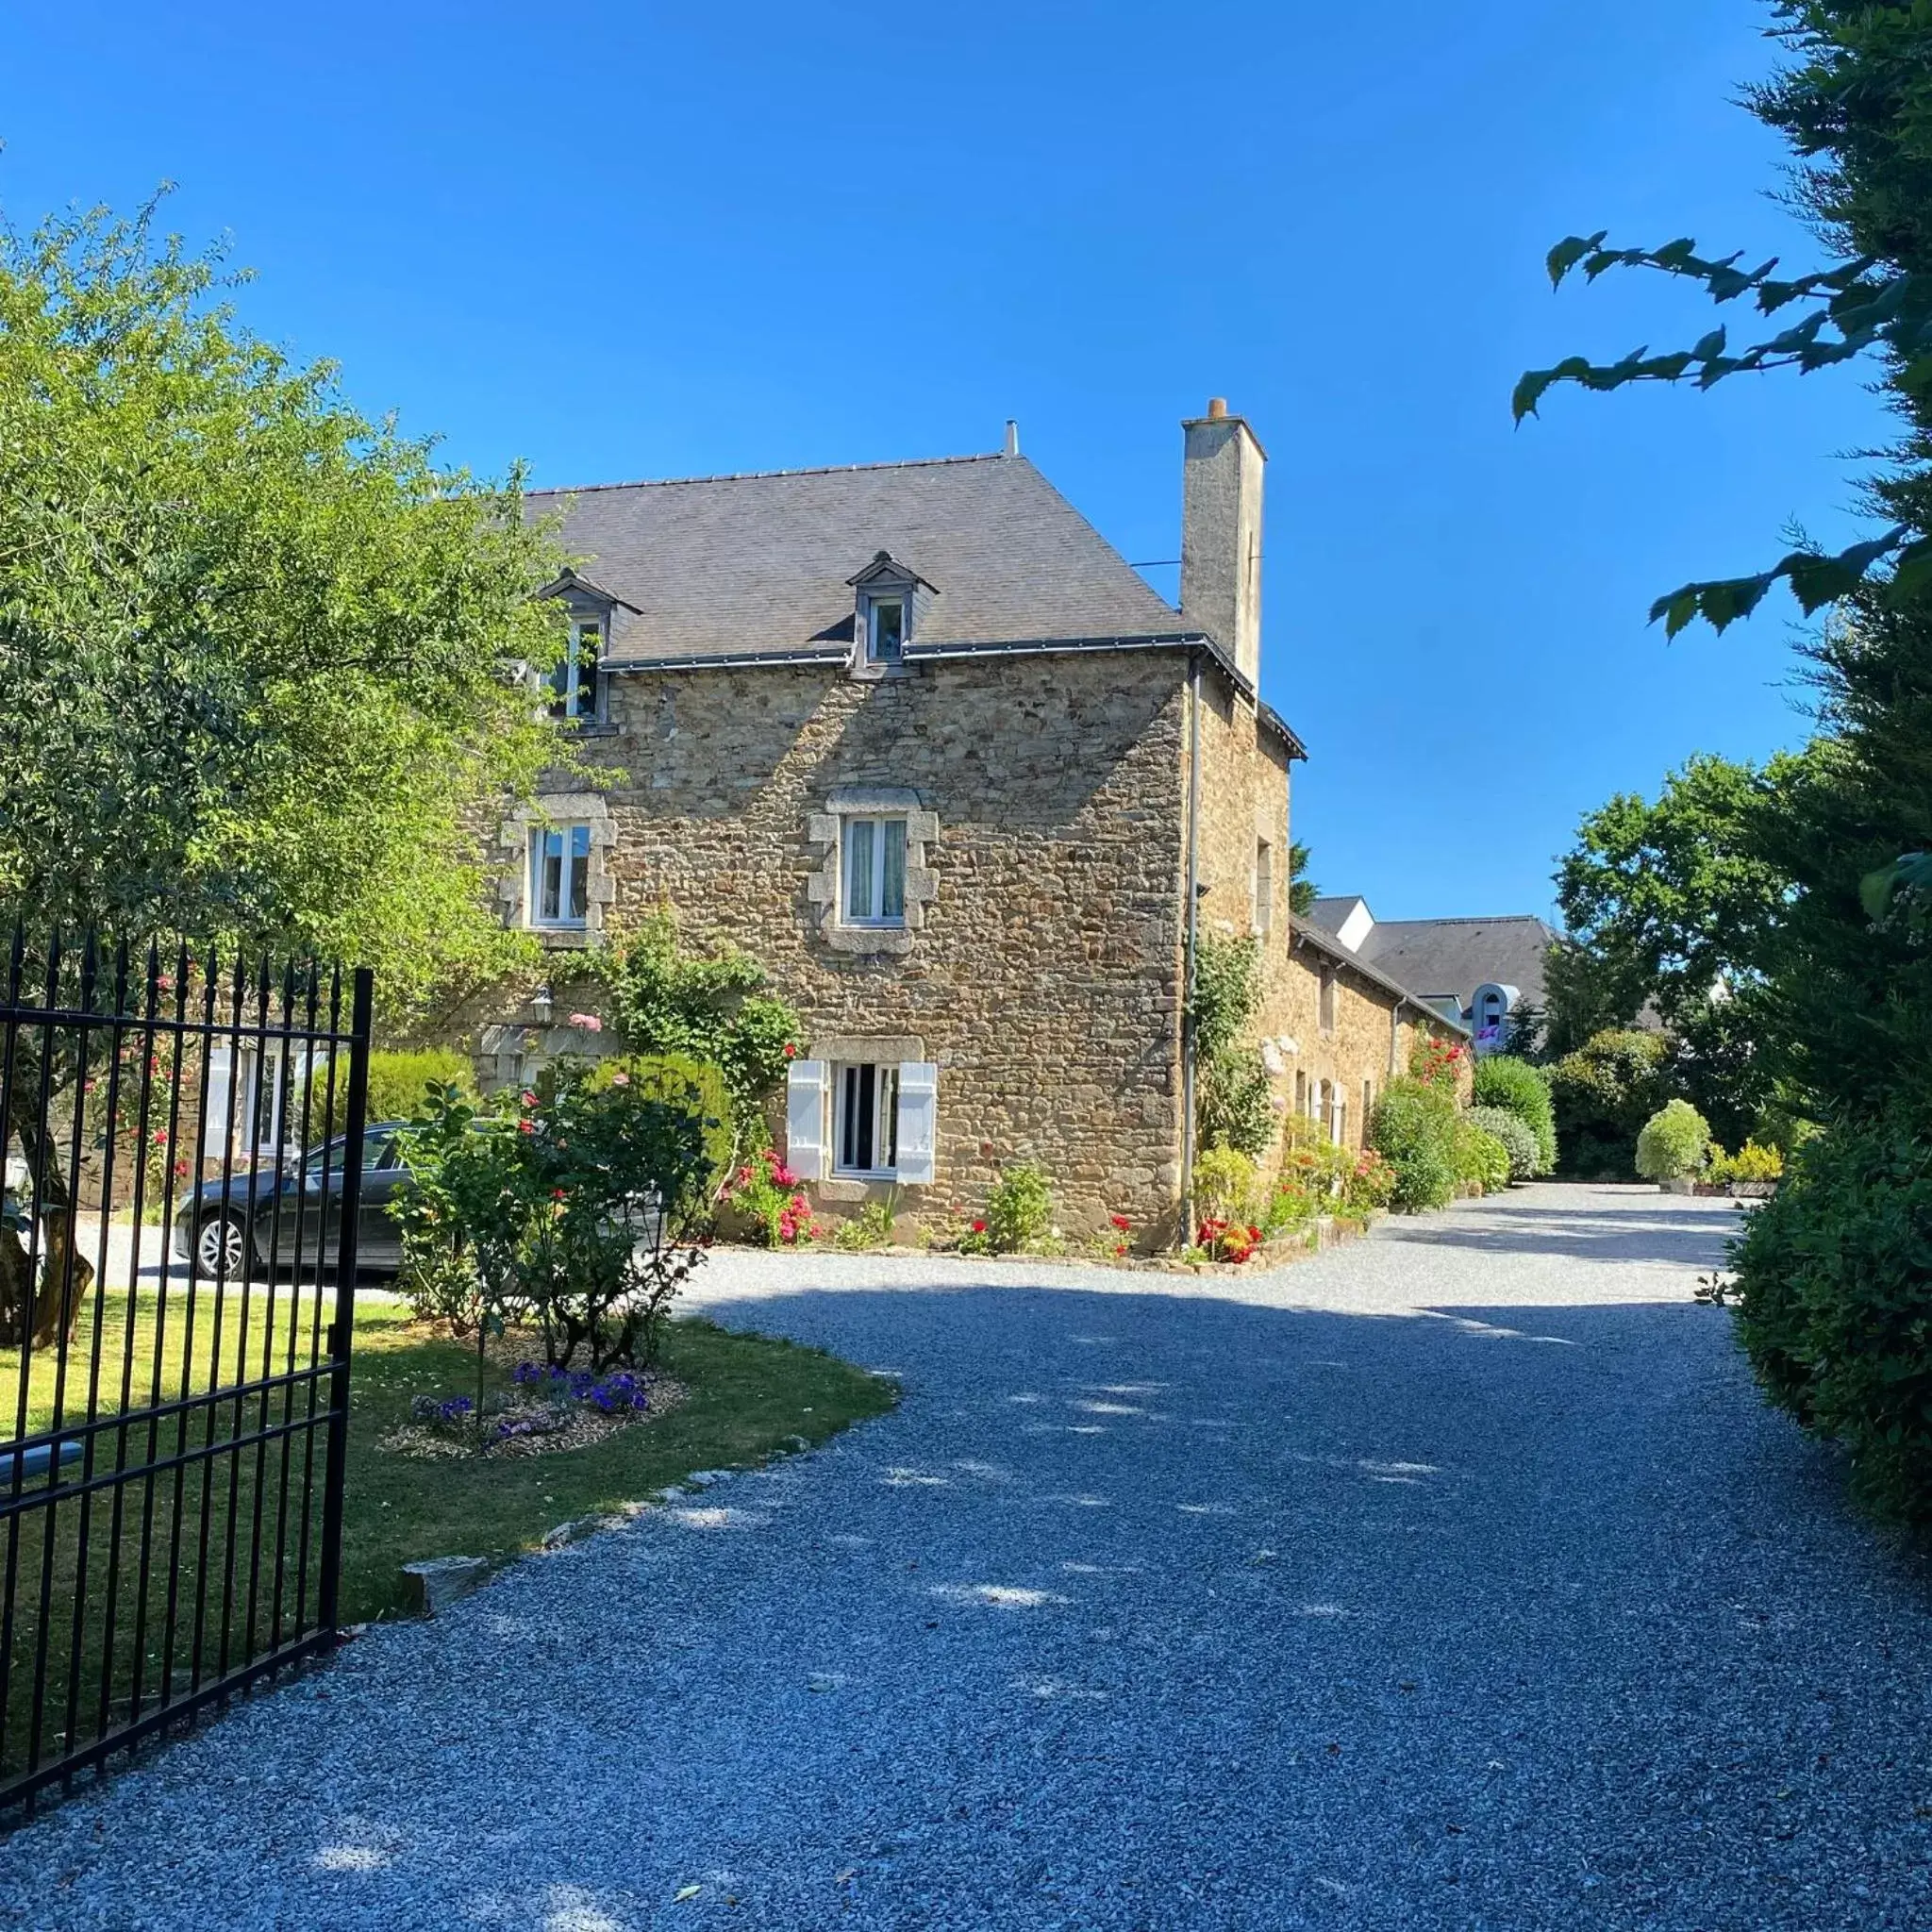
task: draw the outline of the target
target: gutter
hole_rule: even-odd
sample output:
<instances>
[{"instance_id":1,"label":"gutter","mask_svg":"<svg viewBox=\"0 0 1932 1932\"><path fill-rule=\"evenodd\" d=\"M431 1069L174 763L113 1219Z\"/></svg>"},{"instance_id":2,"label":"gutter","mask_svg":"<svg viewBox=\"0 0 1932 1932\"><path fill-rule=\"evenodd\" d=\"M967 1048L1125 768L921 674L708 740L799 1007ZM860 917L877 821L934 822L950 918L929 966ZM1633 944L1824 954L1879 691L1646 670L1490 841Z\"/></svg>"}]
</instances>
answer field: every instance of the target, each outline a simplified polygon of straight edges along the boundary
<instances>
[{"instance_id":1,"label":"gutter","mask_svg":"<svg viewBox=\"0 0 1932 1932\"><path fill-rule=\"evenodd\" d=\"M1190 1244L1193 1226L1193 1176L1195 1150L1196 1032L1194 1011L1196 986L1199 898L1198 842L1200 809L1200 653L1191 653L1189 667L1189 787L1187 806L1187 890L1182 1024L1182 1083L1183 1091L1181 1217L1175 1243L1184 1250Z\"/></svg>"}]
</instances>

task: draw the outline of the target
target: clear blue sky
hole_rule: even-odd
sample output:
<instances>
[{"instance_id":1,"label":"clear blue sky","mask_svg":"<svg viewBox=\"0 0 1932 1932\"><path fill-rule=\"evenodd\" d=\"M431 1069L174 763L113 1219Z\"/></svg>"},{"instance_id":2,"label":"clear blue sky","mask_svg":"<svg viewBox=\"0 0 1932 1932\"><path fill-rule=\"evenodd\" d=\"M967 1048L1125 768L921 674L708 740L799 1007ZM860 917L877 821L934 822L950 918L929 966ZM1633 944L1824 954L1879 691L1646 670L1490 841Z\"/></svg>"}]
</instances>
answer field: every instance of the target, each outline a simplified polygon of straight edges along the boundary
<instances>
[{"instance_id":1,"label":"clear blue sky","mask_svg":"<svg viewBox=\"0 0 1932 1932\"><path fill-rule=\"evenodd\" d=\"M1776 601L1742 630L1665 643L1644 616L1657 591L1773 560L1787 525L1849 541L1854 451L1884 438L1878 408L1846 371L1691 393L1555 394L1539 423L1512 431L1507 399L1520 370L1570 353L1686 344L1709 320L1686 292L1635 281L1551 295L1540 264L1550 242L1576 229L1812 258L1807 238L1771 199L1782 152L1731 98L1772 59L1754 0L1526 0L1491 8L1404 0L1360 8L1287 0L985 0L974 8L864 5L691 7L585 0L560 11L486 0L337 0L327 8L72 0L0 19L0 202L17 222L75 200L131 206L164 176L179 183L170 222L259 271L242 308L259 333L341 363L349 393L490 474L523 457L543 485L991 450L1014 415L1029 455L1133 561L1178 556L1179 419L1225 394L1269 448L1263 689L1311 746L1294 806L1324 889L1364 891L1384 917L1548 908L1550 865L1584 810L1703 748L1753 757L1803 736L1792 687L1793 607Z\"/></svg>"}]
</instances>

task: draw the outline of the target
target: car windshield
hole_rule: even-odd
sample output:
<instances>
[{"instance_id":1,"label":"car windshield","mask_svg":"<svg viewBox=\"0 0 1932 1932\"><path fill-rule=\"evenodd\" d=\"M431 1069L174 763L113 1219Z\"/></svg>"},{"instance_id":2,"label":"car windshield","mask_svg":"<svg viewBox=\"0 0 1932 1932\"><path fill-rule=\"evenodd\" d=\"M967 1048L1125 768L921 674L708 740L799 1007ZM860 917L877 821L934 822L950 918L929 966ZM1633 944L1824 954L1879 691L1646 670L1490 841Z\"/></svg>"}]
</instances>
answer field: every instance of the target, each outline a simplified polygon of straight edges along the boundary
<instances>
[{"instance_id":1,"label":"car windshield","mask_svg":"<svg viewBox=\"0 0 1932 1932\"><path fill-rule=\"evenodd\" d=\"M306 1157L303 1164L306 1176L320 1179L325 1165L332 1180L341 1177L346 1139L339 1138L312 1151ZM363 1172L372 1172L387 1164L391 1149L394 1128L385 1126L367 1130L364 1141Z\"/></svg>"}]
</instances>

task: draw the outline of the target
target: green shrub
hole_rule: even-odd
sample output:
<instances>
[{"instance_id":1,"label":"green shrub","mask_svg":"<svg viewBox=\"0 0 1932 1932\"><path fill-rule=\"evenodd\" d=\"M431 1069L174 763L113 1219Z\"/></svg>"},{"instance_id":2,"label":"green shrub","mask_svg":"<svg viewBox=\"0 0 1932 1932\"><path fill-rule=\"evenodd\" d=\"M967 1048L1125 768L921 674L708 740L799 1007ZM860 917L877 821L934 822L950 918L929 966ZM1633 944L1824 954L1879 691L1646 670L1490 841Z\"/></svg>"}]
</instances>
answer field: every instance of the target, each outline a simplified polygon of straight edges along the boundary
<instances>
[{"instance_id":1,"label":"green shrub","mask_svg":"<svg viewBox=\"0 0 1932 1932\"><path fill-rule=\"evenodd\" d=\"M1702 1171L1710 1146L1710 1135L1707 1122L1688 1101L1673 1100L1647 1120L1637 1141L1636 1163L1638 1173L1645 1178L1660 1181L1687 1178Z\"/></svg>"},{"instance_id":2,"label":"green shrub","mask_svg":"<svg viewBox=\"0 0 1932 1932\"><path fill-rule=\"evenodd\" d=\"M1517 1057L1491 1056L1475 1060L1473 1081L1473 1108L1504 1109L1518 1116L1532 1134L1537 1155L1533 1175L1553 1173L1557 1163L1557 1135L1549 1075L1543 1069Z\"/></svg>"},{"instance_id":3,"label":"green shrub","mask_svg":"<svg viewBox=\"0 0 1932 1932\"><path fill-rule=\"evenodd\" d=\"M1442 1207L1454 1194L1457 1178L1455 1147L1456 1110L1451 1094L1412 1079L1392 1080L1376 1099L1369 1123L1369 1142L1395 1170L1390 1205L1409 1211Z\"/></svg>"},{"instance_id":4,"label":"green shrub","mask_svg":"<svg viewBox=\"0 0 1932 1932\"><path fill-rule=\"evenodd\" d=\"M1044 1169L1037 1162L1022 1162L1007 1166L989 1194L984 1217L986 1244L993 1253L1016 1253L1042 1241L1051 1232L1054 1201Z\"/></svg>"},{"instance_id":5,"label":"green shrub","mask_svg":"<svg viewBox=\"0 0 1932 1932\"><path fill-rule=\"evenodd\" d=\"M1761 1145L1755 1141L1748 1141L1736 1155L1728 1155L1713 1142L1706 1177L1714 1183L1744 1182L1758 1183L1781 1179L1785 1170L1785 1157L1778 1147Z\"/></svg>"},{"instance_id":6,"label":"green shrub","mask_svg":"<svg viewBox=\"0 0 1932 1932\"><path fill-rule=\"evenodd\" d=\"M1205 1148L1230 1147L1257 1160L1272 1149L1279 1126L1267 1073L1257 1048L1238 1044L1240 1034L1251 1022L1259 1003L1257 941L1205 933L1199 936L1193 995L1190 1007L1196 1058L1195 1113L1200 1145Z\"/></svg>"},{"instance_id":7,"label":"green shrub","mask_svg":"<svg viewBox=\"0 0 1932 1932\"><path fill-rule=\"evenodd\" d=\"M378 1050L369 1053L367 1122L408 1121L426 1116L433 1106L431 1089L454 1089L460 1097L473 1101L477 1097L473 1064L469 1055L446 1047L401 1051ZM327 1066L319 1063L310 1080L308 1133L312 1144L323 1140L326 1122L337 1134L343 1130L348 1059L342 1055L336 1067L332 1117L327 1111Z\"/></svg>"},{"instance_id":8,"label":"green shrub","mask_svg":"<svg viewBox=\"0 0 1932 1932\"><path fill-rule=\"evenodd\" d=\"M1461 1114L1454 1122L1453 1137L1457 1179L1463 1184L1476 1187L1482 1193L1497 1192L1507 1187L1510 1176L1510 1154L1503 1141Z\"/></svg>"},{"instance_id":9,"label":"green shrub","mask_svg":"<svg viewBox=\"0 0 1932 1932\"><path fill-rule=\"evenodd\" d=\"M1803 1146L1776 1195L1752 1210L1730 1250L1735 1277L1725 1293L1735 1306L1738 1333L1758 1379L1771 1397L1809 1427L1848 1445L1854 1488L1869 1507L1888 1518L1932 1522L1932 1120L1896 1118L1832 1129Z\"/></svg>"},{"instance_id":10,"label":"green shrub","mask_svg":"<svg viewBox=\"0 0 1932 1932\"><path fill-rule=\"evenodd\" d=\"M1550 1068L1550 1083L1562 1170L1584 1178L1627 1178L1634 1171L1636 1139L1647 1120L1672 1097L1668 1042L1661 1035L1636 1029L1607 1029Z\"/></svg>"},{"instance_id":11,"label":"green shrub","mask_svg":"<svg viewBox=\"0 0 1932 1932\"><path fill-rule=\"evenodd\" d=\"M1475 1106L1464 1116L1471 1124L1497 1140L1505 1148L1508 1160L1508 1178L1515 1182L1533 1178L1541 1170L1539 1146L1533 1131L1519 1113L1495 1106Z\"/></svg>"},{"instance_id":12,"label":"green shrub","mask_svg":"<svg viewBox=\"0 0 1932 1932\"><path fill-rule=\"evenodd\" d=\"M721 1068L700 1059L680 1054L641 1054L595 1060L590 1077L594 1089L620 1083L633 1085L648 1097L691 1108L701 1117L708 1172L708 1188L714 1195L725 1179L735 1154L731 1100Z\"/></svg>"},{"instance_id":13,"label":"green shrub","mask_svg":"<svg viewBox=\"0 0 1932 1932\"><path fill-rule=\"evenodd\" d=\"M1342 1189L1341 1203L1345 1213L1364 1218L1369 1212L1388 1208L1394 1191L1396 1177L1394 1169L1386 1158L1373 1148L1364 1148L1357 1156Z\"/></svg>"},{"instance_id":14,"label":"green shrub","mask_svg":"<svg viewBox=\"0 0 1932 1932\"><path fill-rule=\"evenodd\" d=\"M789 1058L804 1043L796 1010L768 991L768 975L755 958L728 945L707 957L693 958L681 950L674 918L661 910L587 957L589 967L603 981L615 1029L630 1050L654 1055L690 1056L721 1068L741 1136L750 1129L765 1100L784 1084Z\"/></svg>"},{"instance_id":15,"label":"green shrub","mask_svg":"<svg viewBox=\"0 0 1932 1932\"><path fill-rule=\"evenodd\" d=\"M1321 1211L1321 1206L1302 1179L1286 1172L1274 1184L1257 1223L1264 1241L1271 1241L1308 1225Z\"/></svg>"},{"instance_id":16,"label":"green shrub","mask_svg":"<svg viewBox=\"0 0 1932 1932\"><path fill-rule=\"evenodd\" d=\"M1196 1156L1193 1172L1194 1208L1198 1219L1247 1220L1256 1191L1257 1173L1253 1159L1234 1147L1208 1148Z\"/></svg>"},{"instance_id":17,"label":"green shrub","mask_svg":"<svg viewBox=\"0 0 1932 1932\"><path fill-rule=\"evenodd\" d=\"M1202 1146L1208 1148L1231 1148L1256 1160L1269 1154L1280 1127L1270 1082L1259 1050L1229 1047L1202 1061L1197 1072L1197 1117Z\"/></svg>"},{"instance_id":18,"label":"green shrub","mask_svg":"<svg viewBox=\"0 0 1932 1932\"><path fill-rule=\"evenodd\" d=\"M892 1189L884 1199L866 1200L857 1215L839 1224L834 1233L834 1245L841 1250L856 1251L884 1247L890 1244L893 1237L897 1209L897 1191Z\"/></svg>"}]
</instances>

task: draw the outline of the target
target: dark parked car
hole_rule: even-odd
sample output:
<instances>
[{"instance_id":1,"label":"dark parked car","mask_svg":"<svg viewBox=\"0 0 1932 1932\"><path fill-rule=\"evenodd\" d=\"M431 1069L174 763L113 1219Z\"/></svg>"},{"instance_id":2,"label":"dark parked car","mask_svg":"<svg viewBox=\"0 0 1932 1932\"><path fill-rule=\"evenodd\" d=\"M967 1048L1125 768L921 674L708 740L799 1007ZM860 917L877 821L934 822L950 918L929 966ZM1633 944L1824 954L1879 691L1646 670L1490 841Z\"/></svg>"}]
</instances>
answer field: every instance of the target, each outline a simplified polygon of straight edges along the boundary
<instances>
[{"instance_id":1,"label":"dark parked car","mask_svg":"<svg viewBox=\"0 0 1932 1932\"><path fill-rule=\"evenodd\" d=\"M279 1178L273 1168L206 1183L194 1190L176 1213L173 1243L175 1256L192 1260L196 1273L208 1279L224 1270L228 1280L240 1281L251 1249L256 1275L276 1267L311 1266L320 1249L325 1263L334 1261L340 1238L344 1140L339 1139L283 1167ZM397 1157L397 1122L372 1124L365 1131L357 1246L358 1271L394 1274L402 1261L399 1233L388 1207L409 1174Z\"/></svg>"}]
</instances>

